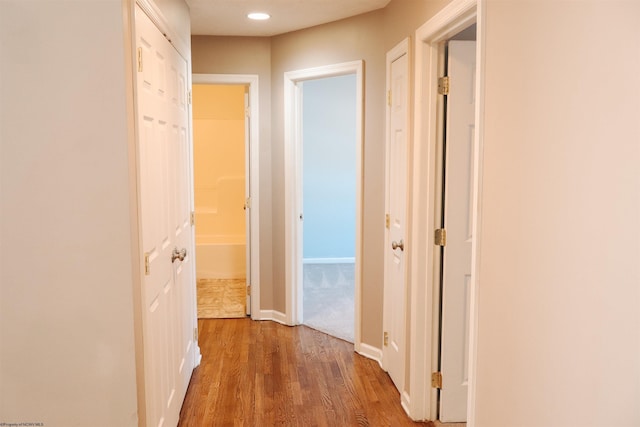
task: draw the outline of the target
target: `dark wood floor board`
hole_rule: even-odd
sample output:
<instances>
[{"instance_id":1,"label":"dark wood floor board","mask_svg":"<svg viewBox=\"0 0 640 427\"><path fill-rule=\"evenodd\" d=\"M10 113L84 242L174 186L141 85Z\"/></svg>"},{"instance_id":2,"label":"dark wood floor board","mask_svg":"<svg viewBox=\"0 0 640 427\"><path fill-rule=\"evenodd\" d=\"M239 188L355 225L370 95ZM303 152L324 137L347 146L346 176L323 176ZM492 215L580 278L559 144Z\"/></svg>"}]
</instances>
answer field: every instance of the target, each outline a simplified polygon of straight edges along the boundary
<instances>
[{"instance_id":1,"label":"dark wood floor board","mask_svg":"<svg viewBox=\"0 0 640 427\"><path fill-rule=\"evenodd\" d=\"M433 426L433 423L413 423L400 407L400 397L387 374L381 370L378 364L355 353L352 344L332 337L304 326L289 327L272 322L257 322L247 319L199 319L199 342L203 358L201 364L194 372L181 413L179 426L188 427L213 426L299 426L303 427L368 426Z\"/></svg>"}]
</instances>

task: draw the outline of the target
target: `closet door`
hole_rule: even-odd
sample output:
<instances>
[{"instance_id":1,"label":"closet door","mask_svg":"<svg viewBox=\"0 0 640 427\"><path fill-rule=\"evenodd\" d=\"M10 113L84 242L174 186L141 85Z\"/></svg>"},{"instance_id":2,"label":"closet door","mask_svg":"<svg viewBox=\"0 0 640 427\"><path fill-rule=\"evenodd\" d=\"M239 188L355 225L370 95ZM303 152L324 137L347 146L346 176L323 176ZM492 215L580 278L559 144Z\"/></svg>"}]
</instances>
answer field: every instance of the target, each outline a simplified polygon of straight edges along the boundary
<instances>
[{"instance_id":1,"label":"closet door","mask_svg":"<svg viewBox=\"0 0 640 427\"><path fill-rule=\"evenodd\" d=\"M190 214L189 121L187 97L187 63L140 8L136 6L137 93L137 118L142 240L145 266L145 278L142 291L145 393L147 426L176 425L189 380L195 364L195 351L194 330L195 326L194 301L195 286L192 267L193 247Z\"/></svg>"}]
</instances>

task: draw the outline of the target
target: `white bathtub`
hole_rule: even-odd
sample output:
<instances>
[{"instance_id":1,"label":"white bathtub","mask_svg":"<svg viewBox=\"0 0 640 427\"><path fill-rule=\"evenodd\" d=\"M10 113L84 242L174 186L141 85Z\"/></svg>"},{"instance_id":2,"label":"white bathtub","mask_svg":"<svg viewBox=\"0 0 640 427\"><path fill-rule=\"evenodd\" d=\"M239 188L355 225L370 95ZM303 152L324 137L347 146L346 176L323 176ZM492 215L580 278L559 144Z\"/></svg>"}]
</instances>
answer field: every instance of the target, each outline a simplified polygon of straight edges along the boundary
<instances>
[{"instance_id":1,"label":"white bathtub","mask_svg":"<svg viewBox=\"0 0 640 427\"><path fill-rule=\"evenodd\" d=\"M245 236L196 235L196 275L197 279L242 279L246 278L246 243Z\"/></svg>"}]
</instances>

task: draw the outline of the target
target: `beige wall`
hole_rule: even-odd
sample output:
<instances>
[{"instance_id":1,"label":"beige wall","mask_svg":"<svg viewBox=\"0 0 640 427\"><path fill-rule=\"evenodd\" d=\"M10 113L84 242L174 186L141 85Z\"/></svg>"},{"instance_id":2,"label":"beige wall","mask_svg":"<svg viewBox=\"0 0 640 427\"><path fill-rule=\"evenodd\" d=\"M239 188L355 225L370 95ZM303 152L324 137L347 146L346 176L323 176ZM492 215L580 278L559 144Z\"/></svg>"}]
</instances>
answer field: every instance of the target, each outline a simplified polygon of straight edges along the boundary
<instances>
[{"instance_id":1,"label":"beige wall","mask_svg":"<svg viewBox=\"0 0 640 427\"><path fill-rule=\"evenodd\" d=\"M640 2L488 1L486 8L486 80L483 193L479 277L478 361L475 426L640 426L640 200ZM609 83L615 75L615 90Z\"/></svg>"},{"instance_id":2,"label":"beige wall","mask_svg":"<svg viewBox=\"0 0 640 427\"><path fill-rule=\"evenodd\" d=\"M137 426L133 283L137 268L131 234L136 229L131 217L129 140L126 104L128 95L122 2L118 0L95 2L48 1L0 1L0 76L0 118L2 130L1 181L0 205L2 210L0 272L0 422L42 422L47 426L92 425Z\"/></svg>"},{"instance_id":3,"label":"beige wall","mask_svg":"<svg viewBox=\"0 0 640 427\"><path fill-rule=\"evenodd\" d=\"M220 236L219 243L237 243L245 241L245 213L243 209L245 196L245 87L241 85L193 85L193 116L194 185L196 224L196 243L199 236L208 235Z\"/></svg>"}]
</instances>

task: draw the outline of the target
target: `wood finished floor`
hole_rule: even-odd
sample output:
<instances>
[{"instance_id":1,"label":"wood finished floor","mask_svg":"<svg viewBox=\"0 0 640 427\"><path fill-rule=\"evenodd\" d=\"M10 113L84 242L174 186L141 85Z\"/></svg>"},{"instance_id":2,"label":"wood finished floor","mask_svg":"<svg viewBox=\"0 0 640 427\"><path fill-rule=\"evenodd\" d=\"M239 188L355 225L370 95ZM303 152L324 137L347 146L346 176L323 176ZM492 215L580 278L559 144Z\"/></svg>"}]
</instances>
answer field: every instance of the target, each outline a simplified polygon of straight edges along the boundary
<instances>
[{"instance_id":1,"label":"wood finished floor","mask_svg":"<svg viewBox=\"0 0 640 427\"><path fill-rule=\"evenodd\" d=\"M410 426L435 426L431 423L416 423L411 421L400 406L400 398L388 375L374 362L355 353L351 344L304 326L289 327L272 322L259 322L246 319L199 319L199 343L203 358L201 364L194 372L181 412L179 426Z\"/></svg>"}]
</instances>

